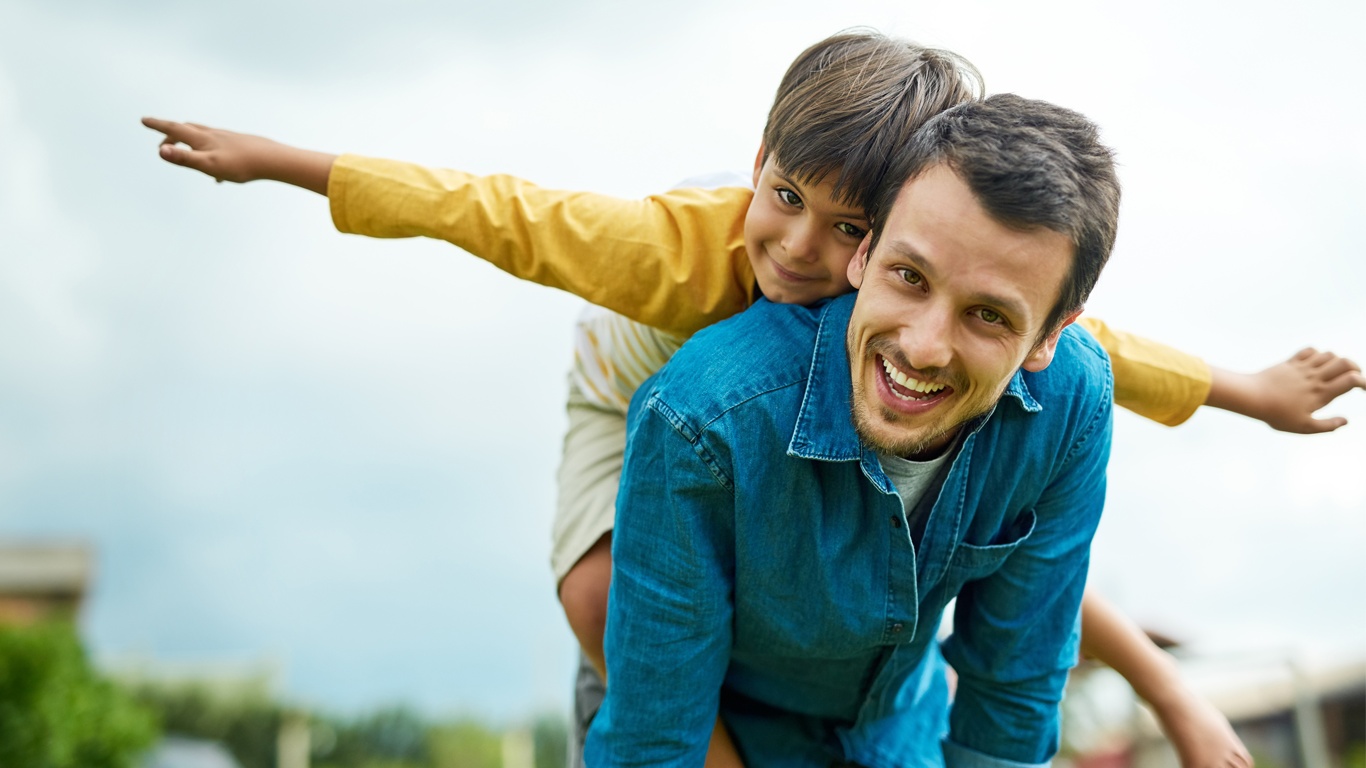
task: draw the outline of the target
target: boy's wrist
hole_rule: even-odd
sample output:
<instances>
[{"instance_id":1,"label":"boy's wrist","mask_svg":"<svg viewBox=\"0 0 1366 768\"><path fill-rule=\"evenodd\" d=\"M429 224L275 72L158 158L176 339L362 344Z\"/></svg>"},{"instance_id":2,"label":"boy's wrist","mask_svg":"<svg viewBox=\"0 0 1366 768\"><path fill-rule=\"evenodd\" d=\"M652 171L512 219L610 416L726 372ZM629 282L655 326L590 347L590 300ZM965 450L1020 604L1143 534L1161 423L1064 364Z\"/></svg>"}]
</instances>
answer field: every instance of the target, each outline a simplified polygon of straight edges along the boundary
<instances>
[{"instance_id":1,"label":"boy's wrist","mask_svg":"<svg viewBox=\"0 0 1366 768\"><path fill-rule=\"evenodd\" d=\"M1260 419L1263 408L1256 376L1251 374L1237 373L1211 366L1211 386L1206 401L1206 405L1250 417Z\"/></svg>"},{"instance_id":2,"label":"boy's wrist","mask_svg":"<svg viewBox=\"0 0 1366 768\"><path fill-rule=\"evenodd\" d=\"M336 155L297 148L271 141L255 158L251 172L256 179L277 181L313 191L325 197L332 165Z\"/></svg>"}]
</instances>

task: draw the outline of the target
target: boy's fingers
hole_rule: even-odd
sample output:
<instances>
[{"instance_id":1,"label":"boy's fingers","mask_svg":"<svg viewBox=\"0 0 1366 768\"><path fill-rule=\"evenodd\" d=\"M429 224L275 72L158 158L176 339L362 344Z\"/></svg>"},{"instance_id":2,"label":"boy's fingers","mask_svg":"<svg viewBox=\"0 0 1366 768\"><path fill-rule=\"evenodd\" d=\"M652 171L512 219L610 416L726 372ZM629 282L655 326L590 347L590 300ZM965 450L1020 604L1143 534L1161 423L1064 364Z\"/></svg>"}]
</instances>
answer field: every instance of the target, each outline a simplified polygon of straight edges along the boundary
<instances>
[{"instance_id":1,"label":"boy's fingers","mask_svg":"<svg viewBox=\"0 0 1366 768\"><path fill-rule=\"evenodd\" d=\"M1306 347L1297 352L1291 359L1292 362L1300 362L1308 359L1318 354L1317 350L1312 347Z\"/></svg>"},{"instance_id":2,"label":"boy's fingers","mask_svg":"<svg viewBox=\"0 0 1366 768\"><path fill-rule=\"evenodd\" d=\"M1346 373L1353 372L1359 372L1360 368L1352 360L1345 358L1335 358L1325 363L1316 373L1322 380L1329 381L1335 379Z\"/></svg>"},{"instance_id":3,"label":"boy's fingers","mask_svg":"<svg viewBox=\"0 0 1366 768\"><path fill-rule=\"evenodd\" d=\"M1331 400L1353 389L1361 389L1366 390L1366 375L1358 370L1350 370L1326 382L1326 388Z\"/></svg>"},{"instance_id":4,"label":"boy's fingers","mask_svg":"<svg viewBox=\"0 0 1366 768\"><path fill-rule=\"evenodd\" d=\"M162 133L168 137L183 141L188 133L186 125L178 122L148 117L142 118L142 124L147 127Z\"/></svg>"},{"instance_id":5,"label":"boy's fingers","mask_svg":"<svg viewBox=\"0 0 1366 768\"><path fill-rule=\"evenodd\" d=\"M187 151L178 145L171 139L168 139L159 146L159 154L162 159L177 165L185 165Z\"/></svg>"},{"instance_id":6,"label":"boy's fingers","mask_svg":"<svg viewBox=\"0 0 1366 768\"><path fill-rule=\"evenodd\" d=\"M1304 361L1312 368L1318 368L1334 360L1337 356L1327 350L1322 352L1317 352L1309 357Z\"/></svg>"},{"instance_id":7,"label":"boy's fingers","mask_svg":"<svg viewBox=\"0 0 1366 768\"><path fill-rule=\"evenodd\" d=\"M1303 434L1319 434L1334 431L1348 423L1346 417L1330 417L1322 419L1312 419L1306 424L1304 429L1296 430Z\"/></svg>"},{"instance_id":8,"label":"boy's fingers","mask_svg":"<svg viewBox=\"0 0 1366 768\"><path fill-rule=\"evenodd\" d=\"M159 148L159 155L165 160L173 164L199 171L210 175L214 175L206 169L202 154L169 141L162 144Z\"/></svg>"}]
</instances>

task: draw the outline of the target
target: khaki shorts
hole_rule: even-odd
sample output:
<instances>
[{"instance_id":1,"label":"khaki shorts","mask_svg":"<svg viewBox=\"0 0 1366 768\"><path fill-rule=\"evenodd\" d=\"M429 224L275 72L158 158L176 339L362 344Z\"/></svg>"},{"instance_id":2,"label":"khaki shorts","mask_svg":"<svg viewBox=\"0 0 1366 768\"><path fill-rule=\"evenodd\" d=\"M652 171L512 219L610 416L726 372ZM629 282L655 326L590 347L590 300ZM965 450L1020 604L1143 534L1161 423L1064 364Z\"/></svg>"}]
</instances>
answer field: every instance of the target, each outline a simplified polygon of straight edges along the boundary
<instances>
[{"instance_id":1,"label":"khaki shorts","mask_svg":"<svg viewBox=\"0 0 1366 768\"><path fill-rule=\"evenodd\" d=\"M613 529L616 499L622 471L626 438L626 417L622 413L591 405L571 382L567 406L568 428L564 441L561 462L557 475L557 507L553 523L551 562L557 586L569 571L598 540Z\"/></svg>"}]
</instances>

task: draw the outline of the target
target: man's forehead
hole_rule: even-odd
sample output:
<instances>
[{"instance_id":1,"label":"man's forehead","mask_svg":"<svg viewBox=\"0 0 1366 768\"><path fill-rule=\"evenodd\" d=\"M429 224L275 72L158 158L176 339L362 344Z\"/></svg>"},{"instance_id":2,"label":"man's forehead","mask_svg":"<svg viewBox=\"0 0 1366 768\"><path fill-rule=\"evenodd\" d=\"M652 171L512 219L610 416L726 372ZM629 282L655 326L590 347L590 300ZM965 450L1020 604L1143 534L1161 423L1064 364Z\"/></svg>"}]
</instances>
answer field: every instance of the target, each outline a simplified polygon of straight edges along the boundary
<instances>
[{"instance_id":1,"label":"man's forehead","mask_svg":"<svg viewBox=\"0 0 1366 768\"><path fill-rule=\"evenodd\" d=\"M933 283L953 283L965 292L965 298L1013 312L1017 318L1031 317L1040 323L1056 301L1076 250L1069 236L1043 226L1025 226L1001 220L986 209L960 173L946 162L930 166L904 184L886 215L886 222L869 261L899 260L914 267Z\"/></svg>"}]
</instances>

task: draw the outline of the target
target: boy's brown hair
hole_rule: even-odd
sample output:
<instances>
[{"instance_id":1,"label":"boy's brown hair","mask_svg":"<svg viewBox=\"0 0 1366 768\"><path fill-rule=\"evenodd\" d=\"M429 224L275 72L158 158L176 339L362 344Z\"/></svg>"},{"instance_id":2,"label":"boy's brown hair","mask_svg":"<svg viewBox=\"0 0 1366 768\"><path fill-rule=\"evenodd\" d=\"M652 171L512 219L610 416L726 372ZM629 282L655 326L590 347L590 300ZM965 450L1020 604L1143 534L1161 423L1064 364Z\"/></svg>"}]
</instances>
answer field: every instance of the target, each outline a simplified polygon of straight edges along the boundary
<instances>
[{"instance_id":1,"label":"boy's brown hair","mask_svg":"<svg viewBox=\"0 0 1366 768\"><path fill-rule=\"evenodd\" d=\"M836 34L806 49L789 67L779 87L763 133L765 160L776 156L784 172L805 183L818 183L833 175L835 201L871 211L889 158L931 117L951 107L983 96L983 81L977 69L963 57L948 51L928 48L866 29L853 29Z\"/></svg>"}]
</instances>

